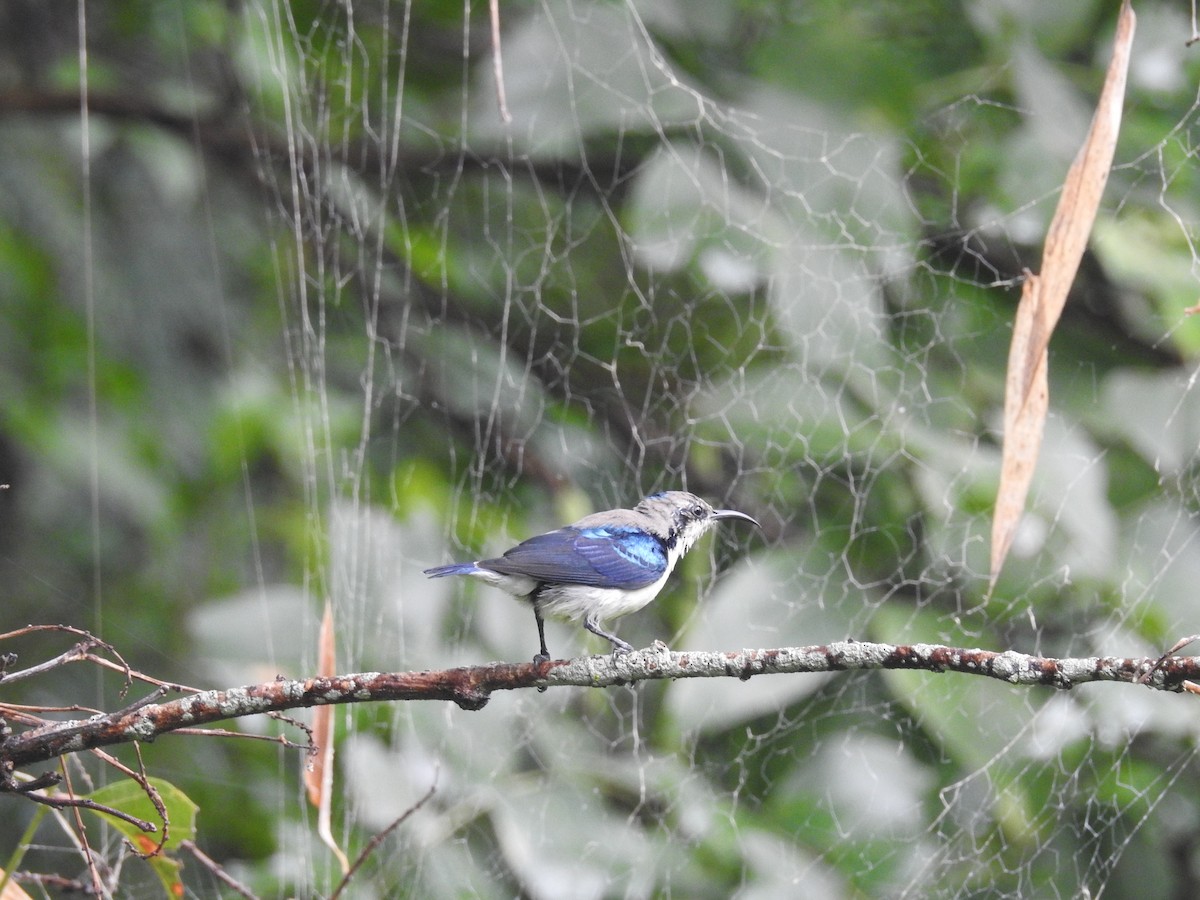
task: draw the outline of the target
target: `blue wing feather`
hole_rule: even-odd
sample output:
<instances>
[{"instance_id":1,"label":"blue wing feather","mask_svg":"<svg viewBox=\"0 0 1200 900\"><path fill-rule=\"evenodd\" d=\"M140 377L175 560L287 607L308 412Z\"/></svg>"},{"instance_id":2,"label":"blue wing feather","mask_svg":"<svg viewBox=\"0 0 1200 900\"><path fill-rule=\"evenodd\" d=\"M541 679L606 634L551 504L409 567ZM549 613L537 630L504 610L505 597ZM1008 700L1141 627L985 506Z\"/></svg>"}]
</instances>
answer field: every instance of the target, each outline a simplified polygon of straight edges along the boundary
<instances>
[{"instance_id":1,"label":"blue wing feather","mask_svg":"<svg viewBox=\"0 0 1200 900\"><path fill-rule=\"evenodd\" d=\"M508 575L519 575L550 583L587 585L596 587L634 589L652 584L662 576L667 566L667 552L662 542L654 536L634 528L601 526L582 529L567 527L531 538L514 547L498 558L481 561L475 565Z\"/></svg>"}]
</instances>

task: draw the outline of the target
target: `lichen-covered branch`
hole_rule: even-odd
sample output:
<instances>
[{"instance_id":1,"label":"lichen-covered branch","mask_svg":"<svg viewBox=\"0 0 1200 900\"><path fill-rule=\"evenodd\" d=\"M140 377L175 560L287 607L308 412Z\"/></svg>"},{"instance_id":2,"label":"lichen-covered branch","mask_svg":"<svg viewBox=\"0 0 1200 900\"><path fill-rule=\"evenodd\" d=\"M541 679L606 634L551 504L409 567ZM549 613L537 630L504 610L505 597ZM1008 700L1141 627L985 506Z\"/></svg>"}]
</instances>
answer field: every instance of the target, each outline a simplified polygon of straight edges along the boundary
<instances>
[{"instance_id":1,"label":"lichen-covered branch","mask_svg":"<svg viewBox=\"0 0 1200 900\"><path fill-rule=\"evenodd\" d=\"M903 669L982 675L1012 684L1041 685L1064 689L1095 681L1140 682L1154 689L1179 691L1200 678L1200 657L1133 658L1103 657L1053 659L1007 651L1001 652L926 644L900 645L845 641L808 647L730 651L671 651L661 645L634 653L520 664L499 663L435 671L392 673L364 673L298 680L280 680L221 691L202 692L163 702L136 703L119 711L79 720L55 722L8 736L0 743L0 771L7 771L74 752L135 741L147 742L172 731L257 714L328 704L406 700L449 700L470 711L484 707L493 691L562 686L604 687L648 680L733 676L744 680L755 676L862 670Z\"/></svg>"}]
</instances>

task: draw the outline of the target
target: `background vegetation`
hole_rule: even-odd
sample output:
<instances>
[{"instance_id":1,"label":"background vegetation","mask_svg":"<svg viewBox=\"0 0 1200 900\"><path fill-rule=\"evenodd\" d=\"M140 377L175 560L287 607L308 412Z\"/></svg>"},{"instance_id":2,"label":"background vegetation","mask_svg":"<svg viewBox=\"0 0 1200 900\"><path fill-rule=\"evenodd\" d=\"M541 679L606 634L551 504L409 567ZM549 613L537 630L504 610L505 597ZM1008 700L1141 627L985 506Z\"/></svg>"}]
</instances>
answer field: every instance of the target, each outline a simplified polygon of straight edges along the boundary
<instances>
[{"instance_id":1,"label":"background vegetation","mask_svg":"<svg viewBox=\"0 0 1200 900\"><path fill-rule=\"evenodd\" d=\"M422 567L474 555L657 489L684 487L760 518L766 536L723 533L691 556L659 603L619 627L637 647L661 637L676 649L789 646L842 638L954 644L1062 655L1154 655L1197 627L1200 395L1194 384L1200 325L1183 312L1198 301L1197 52L1183 5L1141 3L1123 133L1091 250L1051 350L1051 415L1028 518L995 594L986 594L988 522L996 487L1005 359L1022 268L1034 268L1058 187L1086 128L1109 54L1115 2L543 2L501 6L506 122L502 119L485 4L115 0L79 5L0 1L0 479L0 631L44 621L93 629L145 673L212 688L312 672L322 603L335 605L340 670L400 670L529 658L537 647L532 617L497 593L422 578ZM355 881L363 896L778 896L802 886L806 896L1192 896L1200 886L1198 727L1192 700L1109 684L1058 695L924 672L663 685L498 697L480 714L435 704L341 710L334 833L352 851L438 785ZM295 751L176 737L144 749L148 766L199 804L198 843L261 895L326 894L341 875L304 803ZM4 702L116 706L118 682L81 665L51 679L4 687ZM81 865L45 822L22 867L74 877ZM0 797L0 860L16 850L32 810ZM549 647L562 656L603 650L580 630L554 625ZM10 643L26 663L63 648L40 636ZM184 880L197 896L218 886L192 864ZM92 841L117 859L114 835Z\"/></svg>"}]
</instances>

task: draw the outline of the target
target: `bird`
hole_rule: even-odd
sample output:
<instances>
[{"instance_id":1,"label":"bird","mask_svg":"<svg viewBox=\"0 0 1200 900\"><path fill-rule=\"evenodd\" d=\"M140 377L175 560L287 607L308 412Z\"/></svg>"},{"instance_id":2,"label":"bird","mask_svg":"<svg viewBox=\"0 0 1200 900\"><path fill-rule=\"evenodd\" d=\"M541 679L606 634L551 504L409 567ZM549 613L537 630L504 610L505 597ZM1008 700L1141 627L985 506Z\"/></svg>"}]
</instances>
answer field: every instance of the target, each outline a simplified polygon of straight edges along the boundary
<instances>
[{"instance_id":1,"label":"bird","mask_svg":"<svg viewBox=\"0 0 1200 900\"><path fill-rule=\"evenodd\" d=\"M525 540L495 558L437 566L423 571L430 578L467 575L532 604L541 646L533 661L538 664L551 658L546 644L544 622L546 615L581 622L586 630L611 642L614 654L631 652L634 647L604 628L605 622L642 609L659 594L679 559L720 519L741 520L762 528L753 517L733 509L716 509L695 494L684 491L663 491L646 496L632 509L615 509L591 514L570 525Z\"/></svg>"}]
</instances>

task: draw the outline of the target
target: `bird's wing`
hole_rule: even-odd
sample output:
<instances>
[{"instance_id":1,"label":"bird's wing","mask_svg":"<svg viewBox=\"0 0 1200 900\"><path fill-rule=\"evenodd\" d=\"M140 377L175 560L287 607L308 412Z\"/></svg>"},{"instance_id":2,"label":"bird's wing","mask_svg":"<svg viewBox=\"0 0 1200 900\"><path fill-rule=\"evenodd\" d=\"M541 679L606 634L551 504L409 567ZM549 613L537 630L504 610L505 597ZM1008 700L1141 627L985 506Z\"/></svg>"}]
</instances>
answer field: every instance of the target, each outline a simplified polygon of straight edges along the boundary
<instances>
[{"instance_id":1,"label":"bird's wing","mask_svg":"<svg viewBox=\"0 0 1200 900\"><path fill-rule=\"evenodd\" d=\"M667 567L667 553L661 541L651 535L633 528L594 526L583 529L568 527L531 538L512 548L499 558L480 561L477 565L503 574L524 576L541 581L564 584L576 584L607 588L635 589L647 586L661 578Z\"/></svg>"}]
</instances>

